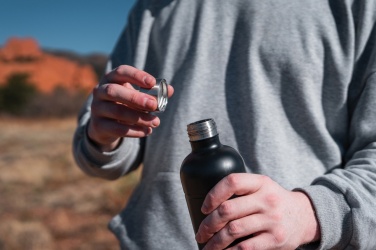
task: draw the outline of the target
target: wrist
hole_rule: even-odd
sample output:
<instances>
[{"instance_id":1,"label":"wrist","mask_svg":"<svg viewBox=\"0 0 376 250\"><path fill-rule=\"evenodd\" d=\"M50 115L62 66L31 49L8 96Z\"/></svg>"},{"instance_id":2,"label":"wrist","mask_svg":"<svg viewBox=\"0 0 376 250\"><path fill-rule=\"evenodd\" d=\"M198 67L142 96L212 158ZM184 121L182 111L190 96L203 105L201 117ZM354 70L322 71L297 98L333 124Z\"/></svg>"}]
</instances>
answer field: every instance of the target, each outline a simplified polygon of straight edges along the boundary
<instances>
[{"instance_id":1,"label":"wrist","mask_svg":"<svg viewBox=\"0 0 376 250\"><path fill-rule=\"evenodd\" d=\"M309 197L304 192L298 191L294 191L295 194L298 198L300 202L301 206L301 217L300 219L302 223L302 228L301 233L302 231L301 244L299 245L305 245L311 243L320 241L321 237L321 234L318 219L317 219L314 207Z\"/></svg>"},{"instance_id":2,"label":"wrist","mask_svg":"<svg viewBox=\"0 0 376 250\"><path fill-rule=\"evenodd\" d=\"M105 152L109 152L114 150L120 145L121 139L122 138L117 138L113 140L108 140L105 142L101 142L101 140L97 139L94 132L93 133L93 129L90 125L90 123L89 121L86 131L86 135L88 139L88 141L100 151Z\"/></svg>"},{"instance_id":3,"label":"wrist","mask_svg":"<svg viewBox=\"0 0 376 250\"><path fill-rule=\"evenodd\" d=\"M92 139L90 139L93 143L100 151L105 152L110 152L116 149L119 145L121 140L120 139L119 137L117 140L109 144L101 144L91 140Z\"/></svg>"}]
</instances>

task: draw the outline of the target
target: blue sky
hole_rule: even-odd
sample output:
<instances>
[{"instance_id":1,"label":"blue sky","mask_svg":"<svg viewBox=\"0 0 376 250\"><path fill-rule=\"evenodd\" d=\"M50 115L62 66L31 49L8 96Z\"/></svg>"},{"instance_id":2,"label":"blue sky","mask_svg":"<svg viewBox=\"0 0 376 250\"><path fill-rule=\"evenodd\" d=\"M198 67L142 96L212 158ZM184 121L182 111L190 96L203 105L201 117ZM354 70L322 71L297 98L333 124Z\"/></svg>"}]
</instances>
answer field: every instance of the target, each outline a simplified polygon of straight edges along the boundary
<instances>
[{"instance_id":1,"label":"blue sky","mask_svg":"<svg viewBox=\"0 0 376 250\"><path fill-rule=\"evenodd\" d=\"M126 23L129 10L133 5L136 0L28 0L0 0L0 46L4 45L9 37L32 37L38 40L41 47L53 49L61 49L73 51L83 54L87 54L95 52L110 53L121 31Z\"/></svg>"}]
</instances>

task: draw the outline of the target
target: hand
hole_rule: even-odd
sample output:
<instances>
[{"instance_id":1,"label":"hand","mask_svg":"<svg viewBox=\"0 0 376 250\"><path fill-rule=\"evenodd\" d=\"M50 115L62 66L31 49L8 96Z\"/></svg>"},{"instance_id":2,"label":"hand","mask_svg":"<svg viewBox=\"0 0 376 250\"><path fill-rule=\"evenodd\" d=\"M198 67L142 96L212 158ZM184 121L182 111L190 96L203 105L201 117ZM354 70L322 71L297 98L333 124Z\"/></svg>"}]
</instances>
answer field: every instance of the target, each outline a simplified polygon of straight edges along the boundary
<instances>
[{"instance_id":1,"label":"hand","mask_svg":"<svg viewBox=\"0 0 376 250\"><path fill-rule=\"evenodd\" d=\"M111 151L117 146L121 137L143 137L152 133L152 129L157 127L160 123L159 118L149 112L157 110L157 101L155 97L140 92L134 89L131 83L144 88L152 88L156 83L156 79L147 73L130 66L122 65L105 75L100 84L93 91L93 99L91 107L91 119L88 126L88 136L94 142L104 151ZM168 88L169 98L173 93L173 88L169 84Z\"/></svg>"},{"instance_id":2,"label":"hand","mask_svg":"<svg viewBox=\"0 0 376 250\"><path fill-rule=\"evenodd\" d=\"M196 235L196 240L200 243L207 243L204 249L225 249L236 239L251 235L253 236L228 249L264 249L295 249L303 244L319 240L320 236L318 223L311 203L309 199L304 193L289 191L283 188L268 177L260 175L250 174L231 174L222 180L210 191L206 197L202 207L202 212L209 215L202 222ZM229 199L235 195L237 197Z\"/></svg>"}]
</instances>

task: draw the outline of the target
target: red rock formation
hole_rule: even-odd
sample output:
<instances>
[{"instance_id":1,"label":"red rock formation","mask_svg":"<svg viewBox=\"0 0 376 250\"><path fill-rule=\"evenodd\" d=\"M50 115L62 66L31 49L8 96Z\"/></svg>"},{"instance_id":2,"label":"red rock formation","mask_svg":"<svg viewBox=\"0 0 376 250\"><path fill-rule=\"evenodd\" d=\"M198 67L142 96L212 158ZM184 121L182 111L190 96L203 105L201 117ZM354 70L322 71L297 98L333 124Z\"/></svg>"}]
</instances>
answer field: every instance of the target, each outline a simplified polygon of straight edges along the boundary
<instances>
[{"instance_id":1,"label":"red rock formation","mask_svg":"<svg viewBox=\"0 0 376 250\"><path fill-rule=\"evenodd\" d=\"M37 42L33 39L31 38L19 39L15 38L11 38L4 47L5 48L0 49L0 57L2 60L9 61L13 61L18 59L27 58L33 58L37 59L41 57L42 55Z\"/></svg>"},{"instance_id":2,"label":"red rock formation","mask_svg":"<svg viewBox=\"0 0 376 250\"><path fill-rule=\"evenodd\" d=\"M30 81L34 83L39 91L46 93L52 92L58 85L70 91L77 91L78 89L91 90L97 82L97 79L94 71L90 65L81 65L76 62L48 54L41 51L37 42L31 38L10 38L2 49L0 47L0 84L4 84L10 75L16 73L27 73L30 77Z\"/></svg>"}]
</instances>

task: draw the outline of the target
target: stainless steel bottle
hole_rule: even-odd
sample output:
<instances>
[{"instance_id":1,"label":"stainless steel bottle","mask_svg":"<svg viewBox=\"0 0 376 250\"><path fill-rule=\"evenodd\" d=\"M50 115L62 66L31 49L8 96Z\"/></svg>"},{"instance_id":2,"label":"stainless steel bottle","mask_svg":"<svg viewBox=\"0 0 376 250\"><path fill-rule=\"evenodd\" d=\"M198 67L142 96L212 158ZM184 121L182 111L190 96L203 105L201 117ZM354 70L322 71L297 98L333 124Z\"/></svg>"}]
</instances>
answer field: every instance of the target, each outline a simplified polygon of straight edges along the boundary
<instances>
[{"instance_id":1,"label":"stainless steel bottle","mask_svg":"<svg viewBox=\"0 0 376 250\"><path fill-rule=\"evenodd\" d=\"M245 167L243 159L237 151L231 147L221 144L214 119L207 119L188 124L187 129L192 151L184 160L181 166L180 172L180 176L191 219L193 226L194 232L197 233L199 227L205 216L201 211L201 207L208 192L224 177L232 173L245 173ZM199 249L203 248L205 244L199 244Z\"/></svg>"}]
</instances>

